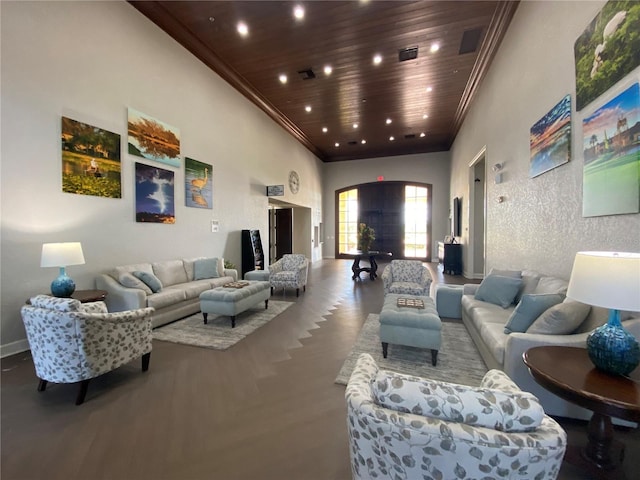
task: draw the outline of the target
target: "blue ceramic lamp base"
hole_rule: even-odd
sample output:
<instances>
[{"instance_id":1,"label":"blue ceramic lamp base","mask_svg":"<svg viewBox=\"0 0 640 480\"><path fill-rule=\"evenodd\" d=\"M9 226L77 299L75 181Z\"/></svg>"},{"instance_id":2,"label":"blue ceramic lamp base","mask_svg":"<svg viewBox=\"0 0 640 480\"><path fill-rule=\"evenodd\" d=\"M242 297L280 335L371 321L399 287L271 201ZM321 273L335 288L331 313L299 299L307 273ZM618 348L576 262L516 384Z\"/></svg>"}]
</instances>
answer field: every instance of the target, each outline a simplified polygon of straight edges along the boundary
<instances>
[{"instance_id":1,"label":"blue ceramic lamp base","mask_svg":"<svg viewBox=\"0 0 640 480\"><path fill-rule=\"evenodd\" d=\"M56 297L67 298L71 296L75 290L75 283L71 278L67 276L64 267L60 267L60 273L58 277L51 283L51 290L52 294Z\"/></svg>"},{"instance_id":2,"label":"blue ceramic lamp base","mask_svg":"<svg viewBox=\"0 0 640 480\"><path fill-rule=\"evenodd\" d=\"M604 372L616 375L627 375L635 369L640 362L640 347L635 337L626 331L621 324L619 310L611 309L609 315L608 323L601 326L594 330L589 336L587 340L587 349L589 357L596 367Z\"/></svg>"}]
</instances>

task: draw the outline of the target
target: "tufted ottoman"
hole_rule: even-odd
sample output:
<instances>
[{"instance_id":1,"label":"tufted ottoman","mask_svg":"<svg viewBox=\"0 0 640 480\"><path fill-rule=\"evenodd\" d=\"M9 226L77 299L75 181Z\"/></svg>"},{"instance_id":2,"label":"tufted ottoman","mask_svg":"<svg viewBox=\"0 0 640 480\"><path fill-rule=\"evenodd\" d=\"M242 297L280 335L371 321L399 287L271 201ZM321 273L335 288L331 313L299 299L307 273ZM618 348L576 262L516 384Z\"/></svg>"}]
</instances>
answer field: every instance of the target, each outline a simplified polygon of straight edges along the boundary
<instances>
[{"instance_id":1,"label":"tufted ottoman","mask_svg":"<svg viewBox=\"0 0 640 480\"><path fill-rule=\"evenodd\" d=\"M253 270L246 272L244 275L244 279L246 280L265 281L269 281L269 271L267 270Z\"/></svg>"},{"instance_id":2,"label":"tufted ottoman","mask_svg":"<svg viewBox=\"0 0 640 480\"><path fill-rule=\"evenodd\" d=\"M389 293L385 297L384 303L379 317L380 323L380 338L385 359L389 343L421 348L431 349L431 358L433 367L437 365L437 355L441 345L441 322L432 299L425 296L415 296L403 294L393 294ZM424 308L418 308L402 306L398 306L398 298L407 299L411 301L420 300L424 303Z\"/></svg>"},{"instance_id":3,"label":"tufted ottoman","mask_svg":"<svg viewBox=\"0 0 640 480\"><path fill-rule=\"evenodd\" d=\"M247 281L248 285L241 288L226 287L224 286L202 292L199 297L200 299L200 308L203 314L204 320L204 324L207 324L207 317L209 313L221 315L230 316L233 329L235 326L235 320L237 315L247 310L261 301L265 301L265 309L268 308L268 300L270 296L270 286L269 282L261 281Z\"/></svg>"},{"instance_id":4,"label":"tufted ottoman","mask_svg":"<svg viewBox=\"0 0 640 480\"><path fill-rule=\"evenodd\" d=\"M462 311L461 302L463 294L463 285L450 285L440 284L436 286L435 293L435 302L438 314L442 317L454 318L458 319L462 318Z\"/></svg>"}]
</instances>

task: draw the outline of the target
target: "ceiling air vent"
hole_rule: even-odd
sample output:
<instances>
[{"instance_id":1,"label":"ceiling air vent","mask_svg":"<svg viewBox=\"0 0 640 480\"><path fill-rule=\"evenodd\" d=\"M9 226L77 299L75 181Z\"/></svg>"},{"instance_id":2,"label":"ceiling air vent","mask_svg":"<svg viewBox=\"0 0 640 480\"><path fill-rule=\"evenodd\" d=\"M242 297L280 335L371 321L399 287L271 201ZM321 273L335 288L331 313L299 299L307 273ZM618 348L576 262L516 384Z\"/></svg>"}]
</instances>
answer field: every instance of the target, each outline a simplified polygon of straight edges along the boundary
<instances>
[{"instance_id":1,"label":"ceiling air vent","mask_svg":"<svg viewBox=\"0 0 640 480\"><path fill-rule=\"evenodd\" d=\"M298 73L303 80L307 80L312 79L316 77L312 69L308 68L300 71L298 71Z\"/></svg>"},{"instance_id":2,"label":"ceiling air vent","mask_svg":"<svg viewBox=\"0 0 640 480\"><path fill-rule=\"evenodd\" d=\"M416 135L414 134L407 134L403 136L405 137L403 138L408 139L415 139Z\"/></svg>"},{"instance_id":3,"label":"ceiling air vent","mask_svg":"<svg viewBox=\"0 0 640 480\"><path fill-rule=\"evenodd\" d=\"M399 58L399 62L401 62L416 59L418 55L418 49L417 45L412 47L404 48L399 50L398 56Z\"/></svg>"},{"instance_id":4,"label":"ceiling air vent","mask_svg":"<svg viewBox=\"0 0 640 480\"><path fill-rule=\"evenodd\" d=\"M356 141L350 141L349 140L348 145L352 145L353 146L358 144L358 142Z\"/></svg>"},{"instance_id":5,"label":"ceiling air vent","mask_svg":"<svg viewBox=\"0 0 640 480\"><path fill-rule=\"evenodd\" d=\"M466 30L463 34L462 39L459 50L459 55L463 54L475 52L479 45L482 34L482 27L481 27L469 30Z\"/></svg>"}]
</instances>

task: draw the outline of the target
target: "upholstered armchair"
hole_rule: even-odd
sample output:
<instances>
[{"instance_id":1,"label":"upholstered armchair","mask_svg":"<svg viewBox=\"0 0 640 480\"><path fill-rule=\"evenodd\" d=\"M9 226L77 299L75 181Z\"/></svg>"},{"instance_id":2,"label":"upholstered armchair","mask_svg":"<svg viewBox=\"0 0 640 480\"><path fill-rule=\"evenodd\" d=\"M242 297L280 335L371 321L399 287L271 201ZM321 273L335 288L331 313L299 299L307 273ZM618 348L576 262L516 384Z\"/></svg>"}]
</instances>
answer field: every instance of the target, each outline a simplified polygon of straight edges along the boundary
<instances>
[{"instance_id":1,"label":"upholstered armchair","mask_svg":"<svg viewBox=\"0 0 640 480\"><path fill-rule=\"evenodd\" d=\"M82 404L85 398L90 379L112 370L134 359L142 357L142 371L148 370L152 346L152 336L151 315L155 309L149 308L113 313L108 313L105 302L96 302L81 304L78 300L39 295L30 299L30 304L22 307L21 312L37 376L40 380L37 391L45 391L48 382L61 383L73 383L80 382L80 389L76 399L76 405Z\"/></svg>"},{"instance_id":2,"label":"upholstered armchair","mask_svg":"<svg viewBox=\"0 0 640 480\"><path fill-rule=\"evenodd\" d=\"M477 478L518 478L555 479L559 472L566 448L566 434L556 421L546 415L535 396L520 390L501 370L489 370L478 388L436 381L380 370L370 355L362 354L359 358L346 388L347 418L352 473L354 479Z\"/></svg>"},{"instance_id":3,"label":"upholstered armchair","mask_svg":"<svg viewBox=\"0 0 640 480\"><path fill-rule=\"evenodd\" d=\"M392 260L385 268L381 276L385 294L390 293L425 296L429 296L432 279L428 270L419 260Z\"/></svg>"},{"instance_id":4,"label":"upholstered armchair","mask_svg":"<svg viewBox=\"0 0 640 480\"><path fill-rule=\"evenodd\" d=\"M271 287L271 293L273 294L275 288L296 288L296 296L299 296L299 289L302 288L306 292L306 287L308 271L308 259L302 254L284 254L282 258L269 266L269 280Z\"/></svg>"}]
</instances>

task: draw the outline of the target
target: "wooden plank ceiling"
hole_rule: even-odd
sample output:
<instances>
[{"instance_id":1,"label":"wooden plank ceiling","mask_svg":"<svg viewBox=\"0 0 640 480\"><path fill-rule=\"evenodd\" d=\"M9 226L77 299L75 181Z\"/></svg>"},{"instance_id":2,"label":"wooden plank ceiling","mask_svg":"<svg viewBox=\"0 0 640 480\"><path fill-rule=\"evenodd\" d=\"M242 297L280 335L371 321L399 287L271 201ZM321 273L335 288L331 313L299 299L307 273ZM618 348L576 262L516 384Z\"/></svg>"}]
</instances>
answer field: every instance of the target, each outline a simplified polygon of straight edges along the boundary
<instances>
[{"instance_id":1,"label":"wooden plank ceiling","mask_svg":"<svg viewBox=\"0 0 640 480\"><path fill-rule=\"evenodd\" d=\"M322 160L326 162L449 150L453 142L472 99L519 4L514 1L305 1L129 1L132 5L263 110ZM417 58L399 61L401 51L416 49ZM293 9L298 5L304 7L304 19L294 19ZM245 37L236 31L239 21L247 25L248 33ZM381 63L374 64L374 55L380 55ZM332 68L330 75L323 72L326 65ZM278 79L283 74L287 76L286 84Z\"/></svg>"}]
</instances>

